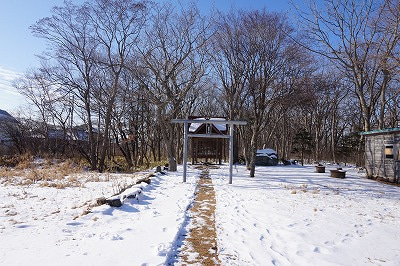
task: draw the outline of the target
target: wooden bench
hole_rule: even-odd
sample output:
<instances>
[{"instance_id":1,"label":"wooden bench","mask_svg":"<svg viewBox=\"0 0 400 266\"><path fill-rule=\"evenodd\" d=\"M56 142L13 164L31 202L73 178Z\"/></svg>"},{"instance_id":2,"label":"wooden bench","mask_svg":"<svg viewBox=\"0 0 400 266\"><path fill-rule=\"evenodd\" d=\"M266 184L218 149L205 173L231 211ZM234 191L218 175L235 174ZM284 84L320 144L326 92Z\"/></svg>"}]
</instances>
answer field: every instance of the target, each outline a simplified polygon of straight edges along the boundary
<instances>
[{"instance_id":1,"label":"wooden bench","mask_svg":"<svg viewBox=\"0 0 400 266\"><path fill-rule=\"evenodd\" d=\"M330 170L330 176L336 178L345 178L346 172L347 171L340 169L342 168L337 168L339 169Z\"/></svg>"}]
</instances>

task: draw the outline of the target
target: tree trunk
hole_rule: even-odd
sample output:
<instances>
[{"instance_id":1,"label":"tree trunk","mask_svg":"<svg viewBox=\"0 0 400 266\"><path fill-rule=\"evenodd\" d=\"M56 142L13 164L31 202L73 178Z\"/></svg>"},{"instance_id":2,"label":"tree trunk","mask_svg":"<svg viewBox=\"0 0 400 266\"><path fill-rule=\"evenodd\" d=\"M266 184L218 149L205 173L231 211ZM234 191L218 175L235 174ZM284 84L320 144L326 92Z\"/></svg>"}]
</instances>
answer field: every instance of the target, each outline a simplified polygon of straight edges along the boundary
<instances>
[{"instance_id":1,"label":"tree trunk","mask_svg":"<svg viewBox=\"0 0 400 266\"><path fill-rule=\"evenodd\" d=\"M257 149L257 143L258 131L259 131L257 126L253 126L255 127L251 129L253 130L250 143L250 162L249 166L250 170L250 177L254 177L255 175L255 165Z\"/></svg>"},{"instance_id":2,"label":"tree trunk","mask_svg":"<svg viewBox=\"0 0 400 266\"><path fill-rule=\"evenodd\" d=\"M175 155L174 136L174 125L169 121L165 121L165 116L163 116L162 111L163 106L161 105L157 107L157 120L159 124L159 127L166 145L167 156L168 158L169 166L168 170L173 172L178 170L177 169L177 164Z\"/></svg>"},{"instance_id":3,"label":"tree trunk","mask_svg":"<svg viewBox=\"0 0 400 266\"><path fill-rule=\"evenodd\" d=\"M113 107L114 105L117 92L118 84L118 75L114 76L113 88L110 100L108 102L106 111L105 115L104 134L101 150L99 162L99 172L103 172L105 169L105 160L109 146L109 130L111 123L111 118Z\"/></svg>"},{"instance_id":4,"label":"tree trunk","mask_svg":"<svg viewBox=\"0 0 400 266\"><path fill-rule=\"evenodd\" d=\"M171 125L167 126L169 133L165 133L168 135L169 135L169 139L167 138L163 138L166 139L167 139L167 152L169 164L169 171L175 172L176 170L177 172L177 162L175 154L174 137L173 139L174 133L174 127L171 123Z\"/></svg>"},{"instance_id":5,"label":"tree trunk","mask_svg":"<svg viewBox=\"0 0 400 266\"><path fill-rule=\"evenodd\" d=\"M336 145L335 141L336 125L336 109L335 109L332 117L331 128L331 146L332 158L333 162L336 162Z\"/></svg>"}]
</instances>

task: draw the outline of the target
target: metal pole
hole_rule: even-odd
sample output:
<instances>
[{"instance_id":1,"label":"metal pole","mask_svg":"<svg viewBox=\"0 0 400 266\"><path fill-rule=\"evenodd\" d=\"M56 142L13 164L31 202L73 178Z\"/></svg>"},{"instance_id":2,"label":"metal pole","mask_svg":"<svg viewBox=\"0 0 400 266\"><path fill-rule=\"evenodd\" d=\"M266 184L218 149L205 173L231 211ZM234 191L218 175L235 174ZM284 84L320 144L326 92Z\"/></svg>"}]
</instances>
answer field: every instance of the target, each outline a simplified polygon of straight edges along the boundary
<instances>
[{"instance_id":1,"label":"metal pole","mask_svg":"<svg viewBox=\"0 0 400 266\"><path fill-rule=\"evenodd\" d=\"M186 182L187 168L187 155L188 137L188 124L186 121L184 124L184 141L183 158L183 182Z\"/></svg>"},{"instance_id":2,"label":"metal pole","mask_svg":"<svg viewBox=\"0 0 400 266\"><path fill-rule=\"evenodd\" d=\"M234 128L234 124L231 124L230 127L229 145L229 184L232 184L232 180L233 164L233 140Z\"/></svg>"}]
</instances>

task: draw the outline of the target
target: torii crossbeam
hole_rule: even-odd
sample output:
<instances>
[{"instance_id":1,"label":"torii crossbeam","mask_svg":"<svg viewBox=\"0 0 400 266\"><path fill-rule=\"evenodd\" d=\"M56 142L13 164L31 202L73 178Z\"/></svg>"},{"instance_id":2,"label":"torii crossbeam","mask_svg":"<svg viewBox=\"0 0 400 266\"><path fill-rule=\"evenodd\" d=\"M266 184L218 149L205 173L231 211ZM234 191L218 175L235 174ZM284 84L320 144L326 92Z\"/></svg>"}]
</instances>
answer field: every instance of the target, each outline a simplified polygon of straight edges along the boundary
<instances>
[{"instance_id":1,"label":"torii crossbeam","mask_svg":"<svg viewBox=\"0 0 400 266\"><path fill-rule=\"evenodd\" d=\"M234 125L247 125L247 121L234 121L214 119L204 120L177 119L174 119L170 122L175 123L179 123L184 124L184 138L183 161L183 182L186 182L187 168L187 155L188 137L211 138L229 138L229 184L232 184L233 160L233 148L234 142L233 143L234 130ZM229 125L229 136L224 135L210 134L189 134L188 129L188 125L192 123L211 124L224 124Z\"/></svg>"}]
</instances>

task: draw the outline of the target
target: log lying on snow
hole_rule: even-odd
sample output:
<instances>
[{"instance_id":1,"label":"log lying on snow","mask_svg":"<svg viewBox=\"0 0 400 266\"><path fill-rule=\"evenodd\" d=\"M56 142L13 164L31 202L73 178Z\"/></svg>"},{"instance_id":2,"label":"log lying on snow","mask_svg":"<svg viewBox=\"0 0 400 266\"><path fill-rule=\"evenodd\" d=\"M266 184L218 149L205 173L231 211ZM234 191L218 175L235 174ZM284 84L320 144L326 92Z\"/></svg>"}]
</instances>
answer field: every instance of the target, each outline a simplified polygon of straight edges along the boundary
<instances>
[{"instance_id":1,"label":"log lying on snow","mask_svg":"<svg viewBox=\"0 0 400 266\"><path fill-rule=\"evenodd\" d=\"M112 207L121 207L126 199L130 199L137 198L141 194L143 189L149 184L150 184L150 179L148 176L147 178L139 180L137 184L128 187L122 191L118 194L107 198L102 197L102 198L97 199L97 204L100 205L107 204Z\"/></svg>"},{"instance_id":2,"label":"log lying on snow","mask_svg":"<svg viewBox=\"0 0 400 266\"><path fill-rule=\"evenodd\" d=\"M122 201L121 201L119 196L117 195L118 196L113 196L106 199L105 198L105 203L112 207L121 207L122 205Z\"/></svg>"},{"instance_id":3,"label":"log lying on snow","mask_svg":"<svg viewBox=\"0 0 400 266\"><path fill-rule=\"evenodd\" d=\"M127 189L123 192L121 194L110 197L105 200L105 203L113 207L121 207L126 199L131 199L138 198L142 191L148 184L144 182L137 184Z\"/></svg>"},{"instance_id":4,"label":"log lying on snow","mask_svg":"<svg viewBox=\"0 0 400 266\"><path fill-rule=\"evenodd\" d=\"M147 184L143 182L143 183L136 185L135 185L130 188L126 190L122 193L120 194L120 198L122 202L126 199L129 199L138 198L138 197Z\"/></svg>"}]
</instances>

